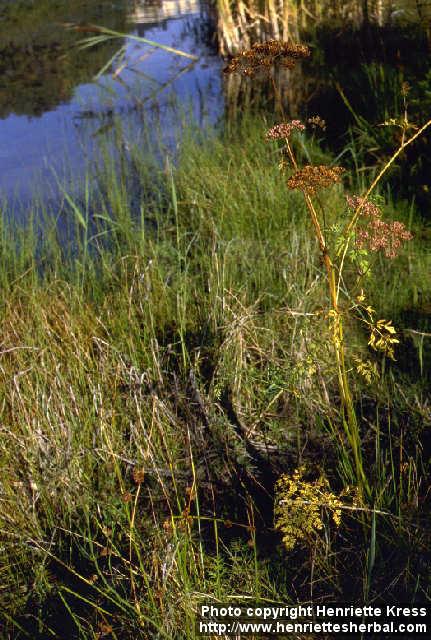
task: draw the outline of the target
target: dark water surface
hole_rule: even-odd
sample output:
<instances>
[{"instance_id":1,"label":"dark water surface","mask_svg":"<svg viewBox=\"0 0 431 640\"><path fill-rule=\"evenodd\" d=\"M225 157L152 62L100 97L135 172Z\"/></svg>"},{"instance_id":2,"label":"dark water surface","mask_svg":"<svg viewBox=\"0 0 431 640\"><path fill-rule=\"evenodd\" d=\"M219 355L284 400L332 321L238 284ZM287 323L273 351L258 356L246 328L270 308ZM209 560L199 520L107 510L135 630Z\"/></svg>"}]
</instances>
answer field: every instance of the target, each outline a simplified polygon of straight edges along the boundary
<instances>
[{"instance_id":1,"label":"dark water surface","mask_svg":"<svg viewBox=\"0 0 431 640\"><path fill-rule=\"evenodd\" d=\"M168 143L186 118L194 119L203 126L214 123L223 111L221 76L222 65L211 38L208 13L198 0L167 0L155 4L124 0L112 2L92 0L14 0L0 3L0 197L23 204L38 193L45 199L56 194L58 181L77 186L91 166L99 143L110 134L116 116L120 116L125 144L128 138L136 142L144 129L156 131ZM157 49L132 39L113 39L96 47L81 49L76 44L90 34L65 28L66 23L98 24L120 32L137 35L197 56L196 61ZM106 73L98 75L107 63ZM116 53L113 65L107 64Z\"/></svg>"}]
</instances>

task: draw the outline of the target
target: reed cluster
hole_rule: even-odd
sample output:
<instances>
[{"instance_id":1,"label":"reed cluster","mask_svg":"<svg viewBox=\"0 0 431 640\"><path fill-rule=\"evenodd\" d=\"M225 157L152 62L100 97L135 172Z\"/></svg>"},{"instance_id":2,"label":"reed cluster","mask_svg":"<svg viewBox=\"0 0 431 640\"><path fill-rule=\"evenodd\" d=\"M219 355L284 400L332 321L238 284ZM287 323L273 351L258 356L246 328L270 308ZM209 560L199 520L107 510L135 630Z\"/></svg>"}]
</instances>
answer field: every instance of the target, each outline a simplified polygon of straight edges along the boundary
<instances>
[{"instance_id":1,"label":"reed cluster","mask_svg":"<svg viewBox=\"0 0 431 640\"><path fill-rule=\"evenodd\" d=\"M365 24L373 22L381 26L406 21L414 21L424 24L431 22L431 5L428 0L417 2L413 0L347 0L343 1L325 0L266 0L262 2L254 0L218 0L218 29L220 50L223 55L234 55L240 48L249 48L254 42L261 42L272 38L277 39L299 41L305 32L309 32L320 26L327 25L344 27L349 25L359 28Z\"/></svg>"}]
</instances>

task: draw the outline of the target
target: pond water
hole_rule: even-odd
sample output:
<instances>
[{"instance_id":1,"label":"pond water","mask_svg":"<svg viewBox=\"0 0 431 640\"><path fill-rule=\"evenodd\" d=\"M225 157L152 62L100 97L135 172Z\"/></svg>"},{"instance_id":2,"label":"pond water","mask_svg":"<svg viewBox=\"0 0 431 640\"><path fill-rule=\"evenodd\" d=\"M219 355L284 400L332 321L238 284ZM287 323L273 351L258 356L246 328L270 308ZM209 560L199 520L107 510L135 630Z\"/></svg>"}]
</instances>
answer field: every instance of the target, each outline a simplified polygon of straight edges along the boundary
<instances>
[{"instance_id":1,"label":"pond water","mask_svg":"<svg viewBox=\"0 0 431 640\"><path fill-rule=\"evenodd\" d=\"M34 2L18 1L2 3L0 10L0 197L22 204L39 192L46 198L56 194L58 183L78 184L91 165L99 143L110 131L118 114L125 128L124 135L136 141L145 129L157 131L169 146L185 119L193 119L203 127L216 122L223 110L221 65L211 34L209 11L197 0L167 0L154 4L124 0L113 2L67 0ZM72 23L101 25L120 32L142 37L193 55L193 59L152 47L133 39L116 38L96 47L81 49L78 41L93 35L66 27Z\"/></svg>"}]
</instances>

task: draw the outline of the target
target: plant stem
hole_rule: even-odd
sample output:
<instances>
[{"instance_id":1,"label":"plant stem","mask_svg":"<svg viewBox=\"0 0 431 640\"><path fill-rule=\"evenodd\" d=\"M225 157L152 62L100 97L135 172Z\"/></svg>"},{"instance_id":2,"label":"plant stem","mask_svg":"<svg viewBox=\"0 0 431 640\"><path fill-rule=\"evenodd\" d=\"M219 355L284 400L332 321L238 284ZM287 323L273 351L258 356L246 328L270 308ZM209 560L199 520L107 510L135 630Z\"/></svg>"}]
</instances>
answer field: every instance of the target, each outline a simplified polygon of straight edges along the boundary
<instances>
[{"instance_id":1,"label":"plant stem","mask_svg":"<svg viewBox=\"0 0 431 640\"><path fill-rule=\"evenodd\" d=\"M353 454L357 480L360 491L369 495L370 491L368 482L363 467L359 429L351 392L345 361L345 349L344 344L342 315L339 310L335 269L327 249L327 245L314 204L309 194L303 191L304 199L311 218L320 249L321 258L326 270L328 287L331 307L330 317L332 317L332 339L337 365L337 374L343 412L343 423ZM297 170L298 165L288 139L286 137L286 143L288 155L294 169Z\"/></svg>"}]
</instances>

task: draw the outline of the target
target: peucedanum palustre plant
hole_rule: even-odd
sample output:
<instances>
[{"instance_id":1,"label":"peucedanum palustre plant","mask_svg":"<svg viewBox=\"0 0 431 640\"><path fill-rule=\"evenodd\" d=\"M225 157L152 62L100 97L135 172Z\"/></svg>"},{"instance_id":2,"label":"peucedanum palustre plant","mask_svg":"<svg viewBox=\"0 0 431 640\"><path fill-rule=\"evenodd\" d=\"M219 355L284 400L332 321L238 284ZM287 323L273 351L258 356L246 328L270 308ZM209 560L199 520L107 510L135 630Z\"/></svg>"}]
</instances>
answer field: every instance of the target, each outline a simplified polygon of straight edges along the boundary
<instances>
[{"instance_id":1,"label":"peucedanum palustre plant","mask_svg":"<svg viewBox=\"0 0 431 640\"><path fill-rule=\"evenodd\" d=\"M282 475L276 483L276 496L274 512L275 518L275 527L281 532L286 550L292 550L299 544L311 545L330 521L337 529L341 523L342 509L356 509L359 505L354 489L347 487L338 496L331 491L327 478L323 475L312 481L304 479L305 467L298 467L292 474Z\"/></svg>"},{"instance_id":2,"label":"peucedanum palustre plant","mask_svg":"<svg viewBox=\"0 0 431 640\"><path fill-rule=\"evenodd\" d=\"M373 253L380 252L389 260L397 256L404 242L413 237L402 222L383 220L381 209L373 199L374 191L384 175L407 146L414 142L431 124L431 120L416 129L414 134L407 138L407 129L398 148L381 169L363 196L346 196L345 218L342 224L328 226L325 221L331 217L318 197L321 191L342 183L344 167L305 164L301 167L292 143L292 137L302 133L307 127L300 119L275 125L265 133L267 141L282 141L282 159L279 165L282 173L288 172L287 185L289 189L301 191L311 220L313 232L318 244L321 261L325 269L329 303L328 318L334 353L341 407L341 420L353 459L351 466L353 476L363 499L372 498L372 491L363 464L360 430L354 404L346 357L346 343L344 333L345 318L349 312L368 326L369 332L369 347L394 360L394 347L399 341L391 320L375 319L375 311L368 305L362 288L359 295L354 295L370 270L370 258ZM311 55L308 46L272 41L262 44L257 44L235 57L225 69L227 73L239 72L250 77L259 72L268 71L273 84L276 102L282 108L282 99L274 79L274 68L282 66L291 69L298 61ZM356 369L369 383L379 375L371 361L364 362L356 357ZM357 276L351 286L346 285L345 270L349 263ZM320 127L324 129L325 123L316 115L306 123L313 128Z\"/></svg>"}]
</instances>

